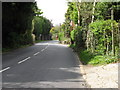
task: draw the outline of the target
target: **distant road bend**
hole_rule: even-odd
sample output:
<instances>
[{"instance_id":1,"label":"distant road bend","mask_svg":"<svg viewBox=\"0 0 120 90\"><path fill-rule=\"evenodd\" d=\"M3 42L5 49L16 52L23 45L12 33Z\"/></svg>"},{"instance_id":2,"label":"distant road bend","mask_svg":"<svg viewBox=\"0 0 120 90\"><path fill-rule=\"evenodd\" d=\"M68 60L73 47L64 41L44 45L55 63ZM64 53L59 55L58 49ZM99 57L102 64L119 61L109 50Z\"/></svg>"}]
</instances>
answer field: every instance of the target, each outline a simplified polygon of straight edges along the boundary
<instances>
[{"instance_id":1,"label":"distant road bend","mask_svg":"<svg viewBox=\"0 0 120 90\"><path fill-rule=\"evenodd\" d=\"M43 41L45 42L37 43L34 45L26 48L18 49L12 52L5 54L3 54L2 69L1 71L0 69L0 73L2 73L2 82L3 88L84 88L86 87L85 82L80 72L80 69L78 60L75 55L69 47L65 45L58 44L58 41Z\"/></svg>"}]
</instances>

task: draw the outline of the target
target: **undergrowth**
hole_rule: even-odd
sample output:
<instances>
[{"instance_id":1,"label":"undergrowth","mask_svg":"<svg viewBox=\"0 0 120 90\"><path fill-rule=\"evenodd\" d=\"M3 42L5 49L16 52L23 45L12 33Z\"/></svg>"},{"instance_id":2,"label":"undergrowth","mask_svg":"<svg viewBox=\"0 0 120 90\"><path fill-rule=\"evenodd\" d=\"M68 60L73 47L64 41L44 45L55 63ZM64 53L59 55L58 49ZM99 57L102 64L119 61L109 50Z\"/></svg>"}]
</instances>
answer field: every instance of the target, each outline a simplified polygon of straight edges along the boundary
<instances>
[{"instance_id":1,"label":"undergrowth","mask_svg":"<svg viewBox=\"0 0 120 90\"><path fill-rule=\"evenodd\" d=\"M103 65L111 63L115 63L119 61L118 60L117 56L112 56L111 54L111 56L96 54L94 54L84 49L79 48L79 49L74 45L70 45L70 47L74 49L77 53L82 63L85 65L89 64L90 65Z\"/></svg>"}]
</instances>

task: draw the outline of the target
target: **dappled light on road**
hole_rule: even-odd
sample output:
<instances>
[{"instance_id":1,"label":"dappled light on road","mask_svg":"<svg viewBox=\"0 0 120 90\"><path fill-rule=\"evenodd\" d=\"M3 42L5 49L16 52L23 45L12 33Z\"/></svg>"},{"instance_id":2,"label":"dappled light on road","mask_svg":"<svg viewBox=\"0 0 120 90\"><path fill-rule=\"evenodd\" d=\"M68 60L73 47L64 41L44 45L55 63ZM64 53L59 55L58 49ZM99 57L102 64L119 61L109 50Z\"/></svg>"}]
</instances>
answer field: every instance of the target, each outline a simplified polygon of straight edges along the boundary
<instances>
[{"instance_id":1,"label":"dappled light on road","mask_svg":"<svg viewBox=\"0 0 120 90\"><path fill-rule=\"evenodd\" d=\"M53 41L43 41L32 46L27 48L17 50L8 54L4 55L3 56L4 61L3 62L3 69L6 69L2 72L3 74L3 88L82 88L87 87L86 84L86 83L83 78L81 72L80 74L80 69L78 59L72 51L68 46L69 45L59 44L59 41L55 40ZM8 67L9 67L9 69L5 68Z\"/></svg>"},{"instance_id":2,"label":"dappled light on road","mask_svg":"<svg viewBox=\"0 0 120 90\"><path fill-rule=\"evenodd\" d=\"M39 43L34 44L37 45L52 45L61 46L68 47L70 45L65 44L67 45L63 44L60 44L58 40L55 40L51 41L46 41L48 42L44 41Z\"/></svg>"}]
</instances>

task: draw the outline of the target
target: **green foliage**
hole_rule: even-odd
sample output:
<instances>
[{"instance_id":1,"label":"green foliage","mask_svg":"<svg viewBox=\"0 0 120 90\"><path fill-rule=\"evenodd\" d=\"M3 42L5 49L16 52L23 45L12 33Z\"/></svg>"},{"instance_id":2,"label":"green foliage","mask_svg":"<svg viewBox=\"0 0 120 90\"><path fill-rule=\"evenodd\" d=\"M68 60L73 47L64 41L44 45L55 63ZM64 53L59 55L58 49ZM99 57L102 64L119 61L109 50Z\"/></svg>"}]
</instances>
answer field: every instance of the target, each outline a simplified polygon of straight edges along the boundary
<instances>
[{"instance_id":1,"label":"green foliage","mask_svg":"<svg viewBox=\"0 0 120 90\"><path fill-rule=\"evenodd\" d=\"M111 19L111 7L114 11L114 20L118 21L120 17L119 15L120 11L120 7L119 9L120 5L120 1L118 2L100 2L96 3L95 10L96 10L94 16L95 14L95 19L101 20L102 19L106 20L107 19Z\"/></svg>"},{"instance_id":2,"label":"green foliage","mask_svg":"<svg viewBox=\"0 0 120 90\"><path fill-rule=\"evenodd\" d=\"M57 37L59 37L59 41L64 41L65 40L64 33L65 32L59 32L59 36Z\"/></svg>"},{"instance_id":3,"label":"green foliage","mask_svg":"<svg viewBox=\"0 0 120 90\"><path fill-rule=\"evenodd\" d=\"M96 65L101 64L105 64L114 63L118 61L119 60L115 57L111 56L105 56L97 55L99 56L94 56L94 59L93 57L89 63L90 64Z\"/></svg>"},{"instance_id":4,"label":"green foliage","mask_svg":"<svg viewBox=\"0 0 120 90\"><path fill-rule=\"evenodd\" d=\"M72 30L70 34L71 39L74 41L75 39L75 31L77 30Z\"/></svg>"},{"instance_id":5,"label":"green foliage","mask_svg":"<svg viewBox=\"0 0 120 90\"><path fill-rule=\"evenodd\" d=\"M43 41L48 41L46 40L36 40L35 43L39 43Z\"/></svg>"},{"instance_id":6,"label":"green foliage","mask_svg":"<svg viewBox=\"0 0 120 90\"><path fill-rule=\"evenodd\" d=\"M42 9L37 9L35 12L36 16L39 16L44 13L40 10Z\"/></svg>"},{"instance_id":7,"label":"green foliage","mask_svg":"<svg viewBox=\"0 0 120 90\"><path fill-rule=\"evenodd\" d=\"M42 16L36 16L34 19L34 29L33 33L34 33L36 37L36 41L37 39L38 41L40 34L43 35L49 35L50 30L52 26L52 24L49 20Z\"/></svg>"},{"instance_id":8,"label":"green foliage","mask_svg":"<svg viewBox=\"0 0 120 90\"><path fill-rule=\"evenodd\" d=\"M89 51L85 50L80 50L78 53L81 61L82 61L83 64L88 64L93 57L94 57L93 54L92 55Z\"/></svg>"},{"instance_id":9,"label":"green foliage","mask_svg":"<svg viewBox=\"0 0 120 90\"><path fill-rule=\"evenodd\" d=\"M106 16L108 13L107 14L109 7L108 9L108 4L104 2L98 2L95 7L96 8L95 17L97 19L101 20L102 18L102 20L106 18Z\"/></svg>"},{"instance_id":10,"label":"green foliage","mask_svg":"<svg viewBox=\"0 0 120 90\"><path fill-rule=\"evenodd\" d=\"M85 64L98 65L100 65L112 63L118 62L118 61L117 57L111 56L95 55L86 50L81 50L80 52L79 50L79 55L80 59L84 65Z\"/></svg>"},{"instance_id":11,"label":"green foliage","mask_svg":"<svg viewBox=\"0 0 120 90\"><path fill-rule=\"evenodd\" d=\"M65 15L66 18L65 23L66 23L65 26L70 28L65 29L69 31L70 31L70 36L72 45L69 45L76 51L80 51L80 57L85 63L86 64L105 64L118 61L117 60L116 57L119 57L119 49L117 48L120 48L119 43L120 43L119 36L119 27L118 23L120 18L119 19L120 6L120 2L98 2L94 3L90 2L80 2L82 3L76 2L72 2L68 3L68 9ZM70 22L72 22L78 26L76 27L75 27L76 25L71 25ZM115 51L115 55L112 59L113 52ZM85 49L85 51L82 51L81 50L81 47ZM113 10L113 14L112 16L112 12ZM79 22L79 24L77 23L75 22ZM113 18L114 20L111 19ZM115 50L114 49L115 46Z\"/></svg>"},{"instance_id":12,"label":"green foliage","mask_svg":"<svg viewBox=\"0 0 120 90\"><path fill-rule=\"evenodd\" d=\"M3 39L3 43L2 41L3 47L4 48L16 48L22 46L20 45L33 44L32 32L33 30L33 20L35 13L35 12L37 9L36 3L34 2L13 2L15 3L11 2L5 2L3 3L2 4L2 8L3 14L2 21L3 21L2 23L3 27L2 25L3 33L2 31Z\"/></svg>"},{"instance_id":13,"label":"green foliage","mask_svg":"<svg viewBox=\"0 0 120 90\"><path fill-rule=\"evenodd\" d=\"M75 22L75 24L78 24L78 13L77 9L76 4L75 2L70 2L68 6L69 6L68 9L68 13L70 13L70 16L71 20Z\"/></svg>"},{"instance_id":14,"label":"green foliage","mask_svg":"<svg viewBox=\"0 0 120 90\"><path fill-rule=\"evenodd\" d=\"M107 44L111 45L112 37L112 25L110 24L114 24L113 25L114 32L116 32L118 25L119 24L115 21L109 20L100 20L95 22L94 22L89 25L90 29L93 33L96 41L97 42L96 45L96 51L97 53L101 53L101 54L105 52L106 50L106 44L109 43ZM111 51L111 48L109 48L109 51ZM115 39L114 39L116 42L116 39L114 36Z\"/></svg>"},{"instance_id":15,"label":"green foliage","mask_svg":"<svg viewBox=\"0 0 120 90\"><path fill-rule=\"evenodd\" d=\"M82 37L83 32L82 31L82 27L78 26L76 27L75 28L75 29L71 31L70 35L72 40L73 40L78 47L83 47L84 46L83 35Z\"/></svg>"},{"instance_id":16,"label":"green foliage","mask_svg":"<svg viewBox=\"0 0 120 90\"><path fill-rule=\"evenodd\" d=\"M61 27L57 25L53 27L52 27L50 31L50 32L52 35L52 39L55 40L58 38L60 30Z\"/></svg>"},{"instance_id":17,"label":"green foliage","mask_svg":"<svg viewBox=\"0 0 120 90\"><path fill-rule=\"evenodd\" d=\"M66 44L64 43L69 44L70 43L69 34L67 33L70 33L66 30L65 23L61 24L63 25L57 25L53 27L50 31L50 32L52 35L52 39L56 39L54 40L58 39L60 42Z\"/></svg>"}]
</instances>

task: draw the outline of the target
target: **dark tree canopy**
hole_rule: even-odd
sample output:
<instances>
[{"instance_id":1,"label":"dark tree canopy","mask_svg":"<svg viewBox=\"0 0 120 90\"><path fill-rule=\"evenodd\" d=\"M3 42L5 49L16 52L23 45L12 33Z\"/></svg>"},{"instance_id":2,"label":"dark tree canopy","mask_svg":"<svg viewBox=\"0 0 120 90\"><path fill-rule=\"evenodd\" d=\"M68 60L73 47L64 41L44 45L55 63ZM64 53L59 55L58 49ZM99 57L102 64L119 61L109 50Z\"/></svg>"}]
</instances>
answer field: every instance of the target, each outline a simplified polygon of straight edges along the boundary
<instances>
[{"instance_id":1,"label":"dark tree canopy","mask_svg":"<svg viewBox=\"0 0 120 90\"><path fill-rule=\"evenodd\" d=\"M32 44L33 42L32 38L32 34L33 28L32 21L35 15L35 11L37 10L37 7L35 2L3 2L2 5L2 15L3 13L2 22L2 26L3 26L2 28L3 32L2 30L3 40L3 48L6 47L15 47L19 46L19 44L25 45L26 44Z\"/></svg>"}]
</instances>

